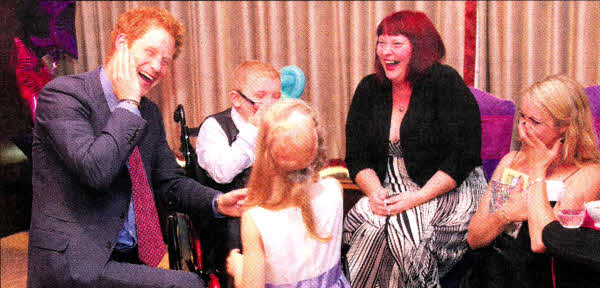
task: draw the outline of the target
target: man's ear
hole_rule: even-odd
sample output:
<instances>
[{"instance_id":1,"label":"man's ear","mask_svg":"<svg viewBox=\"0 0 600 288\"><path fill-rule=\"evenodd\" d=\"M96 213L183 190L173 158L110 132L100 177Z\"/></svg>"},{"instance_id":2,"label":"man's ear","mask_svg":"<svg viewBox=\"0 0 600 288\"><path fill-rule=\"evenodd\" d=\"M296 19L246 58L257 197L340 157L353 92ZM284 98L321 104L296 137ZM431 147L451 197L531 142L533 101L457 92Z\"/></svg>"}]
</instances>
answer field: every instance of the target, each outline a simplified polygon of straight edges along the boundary
<instances>
[{"instance_id":1,"label":"man's ear","mask_svg":"<svg viewBox=\"0 0 600 288\"><path fill-rule=\"evenodd\" d=\"M124 45L128 45L127 35L125 33L122 33L118 34L115 40L115 46L116 50L120 49Z\"/></svg>"}]
</instances>

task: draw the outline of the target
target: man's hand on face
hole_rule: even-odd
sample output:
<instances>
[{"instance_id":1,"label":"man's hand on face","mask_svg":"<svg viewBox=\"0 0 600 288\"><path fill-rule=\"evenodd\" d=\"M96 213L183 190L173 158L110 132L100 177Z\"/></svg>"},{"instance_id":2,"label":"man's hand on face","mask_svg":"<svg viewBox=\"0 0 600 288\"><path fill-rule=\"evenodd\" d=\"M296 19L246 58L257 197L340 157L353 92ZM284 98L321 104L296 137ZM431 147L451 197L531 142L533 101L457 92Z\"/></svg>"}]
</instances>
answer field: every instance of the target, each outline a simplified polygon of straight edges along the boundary
<instances>
[{"instance_id":1,"label":"man's hand on face","mask_svg":"<svg viewBox=\"0 0 600 288\"><path fill-rule=\"evenodd\" d=\"M117 50L108 64L111 66L111 75L113 88L118 101L126 99L134 100L139 103L143 95L141 95L141 89L137 73L133 54L127 46L126 44L122 44Z\"/></svg>"}]
</instances>

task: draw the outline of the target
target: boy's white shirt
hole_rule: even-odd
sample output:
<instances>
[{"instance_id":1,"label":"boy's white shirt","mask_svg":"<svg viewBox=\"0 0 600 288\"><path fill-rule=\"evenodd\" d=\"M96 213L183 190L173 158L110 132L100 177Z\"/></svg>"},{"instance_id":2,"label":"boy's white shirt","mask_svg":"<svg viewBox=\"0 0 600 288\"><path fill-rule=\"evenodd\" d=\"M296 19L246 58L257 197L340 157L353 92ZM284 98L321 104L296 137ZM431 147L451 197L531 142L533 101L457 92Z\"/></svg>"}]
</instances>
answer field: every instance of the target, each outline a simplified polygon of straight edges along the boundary
<instances>
[{"instance_id":1,"label":"boy's white shirt","mask_svg":"<svg viewBox=\"0 0 600 288\"><path fill-rule=\"evenodd\" d=\"M245 169L253 165L255 158L254 152L258 130L259 129L242 118L242 117L236 109L232 106L231 111L232 119L239 132L235 141L230 145L226 134L214 117L207 118L200 128L196 143L196 151L199 165L206 170L212 179L218 183L229 183L240 173Z\"/></svg>"}]
</instances>

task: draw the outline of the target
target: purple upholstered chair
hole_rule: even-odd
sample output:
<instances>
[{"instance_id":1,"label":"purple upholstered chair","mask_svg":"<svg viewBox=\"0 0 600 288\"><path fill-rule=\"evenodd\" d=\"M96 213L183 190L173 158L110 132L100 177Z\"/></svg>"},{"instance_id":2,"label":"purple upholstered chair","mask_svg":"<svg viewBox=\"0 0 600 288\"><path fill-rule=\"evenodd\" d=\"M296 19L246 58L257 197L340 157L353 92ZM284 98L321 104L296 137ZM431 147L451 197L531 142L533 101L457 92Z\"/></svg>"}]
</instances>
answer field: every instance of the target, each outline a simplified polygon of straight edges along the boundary
<instances>
[{"instance_id":1,"label":"purple upholstered chair","mask_svg":"<svg viewBox=\"0 0 600 288\"><path fill-rule=\"evenodd\" d=\"M482 126L482 141L481 154L483 170L488 183L497 165L503 156L509 152L510 148L513 122L515 111L515 105L512 101L500 99L484 91L473 87L469 87L475 97L478 104L481 116ZM600 105L600 96L598 99Z\"/></svg>"},{"instance_id":2,"label":"purple upholstered chair","mask_svg":"<svg viewBox=\"0 0 600 288\"><path fill-rule=\"evenodd\" d=\"M596 86L590 86L585 88L585 92L588 97L592 116L596 135L600 137L600 85ZM600 140L599 142L599 150L600 148Z\"/></svg>"}]
</instances>

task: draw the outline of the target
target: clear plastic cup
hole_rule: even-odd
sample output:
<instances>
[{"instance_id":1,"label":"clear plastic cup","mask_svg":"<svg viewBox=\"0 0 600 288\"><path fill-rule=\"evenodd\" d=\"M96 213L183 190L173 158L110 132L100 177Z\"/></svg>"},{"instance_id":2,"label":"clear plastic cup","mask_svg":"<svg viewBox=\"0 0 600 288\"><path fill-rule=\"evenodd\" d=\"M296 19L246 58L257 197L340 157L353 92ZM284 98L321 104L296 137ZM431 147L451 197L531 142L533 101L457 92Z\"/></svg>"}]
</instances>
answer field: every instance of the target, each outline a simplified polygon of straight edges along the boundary
<instances>
[{"instance_id":1,"label":"clear plastic cup","mask_svg":"<svg viewBox=\"0 0 600 288\"><path fill-rule=\"evenodd\" d=\"M574 193L565 189L563 184L563 188L559 196L557 204L557 211L558 209L557 218L561 225L565 228L579 228L582 224L584 220L585 216L585 210L583 194L581 193Z\"/></svg>"}]
</instances>

